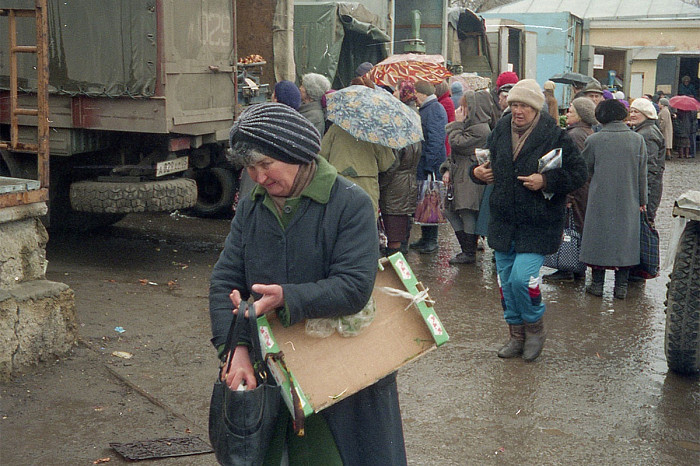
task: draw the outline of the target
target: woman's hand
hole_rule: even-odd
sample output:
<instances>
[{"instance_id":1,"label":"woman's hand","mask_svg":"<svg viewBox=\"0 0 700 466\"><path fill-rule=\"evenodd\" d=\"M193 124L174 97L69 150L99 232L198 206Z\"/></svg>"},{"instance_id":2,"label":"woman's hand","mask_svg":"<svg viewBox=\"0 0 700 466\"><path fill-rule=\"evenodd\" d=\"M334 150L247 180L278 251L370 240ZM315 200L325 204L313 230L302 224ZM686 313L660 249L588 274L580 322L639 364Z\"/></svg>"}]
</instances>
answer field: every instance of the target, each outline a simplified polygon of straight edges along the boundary
<instances>
[{"instance_id":1,"label":"woman's hand","mask_svg":"<svg viewBox=\"0 0 700 466\"><path fill-rule=\"evenodd\" d=\"M493 171L490 167L490 161L485 162L485 163L474 168L473 172L475 177L481 181L485 183L489 184L493 183L494 179Z\"/></svg>"},{"instance_id":2,"label":"woman's hand","mask_svg":"<svg viewBox=\"0 0 700 466\"><path fill-rule=\"evenodd\" d=\"M259 316L270 312L284 305L283 289L280 285L274 284L268 285L258 284L254 284L251 289L254 292L262 295L262 297L255 302L255 307L256 315Z\"/></svg>"},{"instance_id":3,"label":"woman's hand","mask_svg":"<svg viewBox=\"0 0 700 466\"><path fill-rule=\"evenodd\" d=\"M457 110L455 112L455 121L460 122L461 122L465 121L468 112L466 110L463 106L459 106Z\"/></svg>"},{"instance_id":4,"label":"woman's hand","mask_svg":"<svg viewBox=\"0 0 700 466\"><path fill-rule=\"evenodd\" d=\"M448 185L450 182L450 174L449 170L448 170L443 173L442 180L445 185Z\"/></svg>"},{"instance_id":5,"label":"woman's hand","mask_svg":"<svg viewBox=\"0 0 700 466\"><path fill-rule=\"evenodd\" d=\"M543 188L545 184L543 175L538 173L534 173L528 176L518 176L517 179L523 182L523 186L530 190L535 191L539 190Z\"/></svg>"},{"instance_id":6,"label":"woman's hand","mask_svg":"<svg viewBox=\"0 0 700 466\"><path fill-rule=\"evenodd\" d=\"M236 391L241 384L245 385L247 391L256 388L257 383L247 347L241 345L236 347L233 353L233 359L230 368L228 372L223 372L221 376L221 381L225 383L232 390ZM228 364L228 360L231 356L230 352L224 364L224 371Z\"/></svg>"},{"instance_id":7,"label":"woman's hand","mask_svg":"<svg viewBox=\"0 0 700 466\"><path fill-rule=\"evenodd\" d=\"M265 314L266 314L284 305L284 301L283 288L279 285L274 284L272 285L254 284L252 287L252 291L263 296L255 302L256 317ZM239 290L233 290L229 296L233 305L233 313L237 314L241 301L241 296ZM248 317L247 310L245 316Z\"/></svg>"},{"instance_id":8,"label":"woman's hand","mask_svg":"<svg viewBox=\"0 0 700 466\"><path fill-rule=\"evenodd\" d=\"M647 208L646 210L646 205L641 205L640 208L640 212L646 212Z\"/></svg>"}]
</instances>

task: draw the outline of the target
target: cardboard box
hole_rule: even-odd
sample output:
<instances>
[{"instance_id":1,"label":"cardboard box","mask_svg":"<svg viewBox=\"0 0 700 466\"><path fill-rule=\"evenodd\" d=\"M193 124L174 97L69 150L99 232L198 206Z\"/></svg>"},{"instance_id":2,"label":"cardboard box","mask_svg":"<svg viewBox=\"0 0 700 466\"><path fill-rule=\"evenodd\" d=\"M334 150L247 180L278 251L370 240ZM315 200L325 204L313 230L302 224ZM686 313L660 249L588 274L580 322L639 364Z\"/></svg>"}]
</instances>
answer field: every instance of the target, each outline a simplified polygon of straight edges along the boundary
<instances>
[{"instance_id":1,"label":"cardboard box","mask_svg":"<svg viewBox=\"0 0 700 466\"><path fill-rule=\"evenodd\" d=\"M449 337L433 308L428 295L424 292L427 301L412 302L408 297L390 295L385 291L385 287L404 291L415 297L424 290L400 252L380 261L373 295L377 309L374 321L357 336L344 338L336 332L324 339L306 335L304 322L286 328L282 326L275 314L258 317L258 324L263 354L283 352L285 364L269 361L269 365L275 379L283 388L283 398L293 414L291 390L296 390L305 416L318 412L374 383L400 367L448 341Z\"/></svg>"}]
</instances>

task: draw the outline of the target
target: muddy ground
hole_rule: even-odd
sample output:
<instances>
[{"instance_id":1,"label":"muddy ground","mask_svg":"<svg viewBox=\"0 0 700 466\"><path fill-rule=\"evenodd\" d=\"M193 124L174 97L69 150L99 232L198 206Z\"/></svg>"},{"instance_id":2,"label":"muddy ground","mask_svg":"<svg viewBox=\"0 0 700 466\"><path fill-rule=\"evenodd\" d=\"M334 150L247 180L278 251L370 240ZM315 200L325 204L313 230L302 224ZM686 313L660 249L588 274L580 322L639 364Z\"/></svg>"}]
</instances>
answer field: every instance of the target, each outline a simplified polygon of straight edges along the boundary
<instances>
[{"instance_id":1,"label":"muddy ground","mask_svg":"<svg viewBox=\"0 0 700 466\"><path fill-rule=\"evenodd\" d=\"M593 464L700 465L700 382L697 377L681 377L668 372L663 351L665 286L668 274L632 288L626 301L612 300L610 276L603 299L584 294L583 282L543 286L549 335L544 352L535 363L498 359L495 353L506 338L490 250L481 253L477 265L454 267L447 262L456 249L456 241L447 226L441 227L440 252L429 257L410 252L407 257L417 276L426 284L452 341L399 370L399 385L409 463L413 465L453 464ZM109 457L109 464L126 464L108 443L196 435L206 440L208 402L217 362L208 338L207 281L228 229L228 220L195 219L176 215L131 215L115 226L92 234L52 236L48 248L48 279L68 283L75 293L81 341L68 356L50 361L0 386L0 465L87 465ZM657 217L663 257L670 233L672 200L687 189L700 189L700 162L674 160L668 163L663 202ZM211 454L141 462L145 465L210 465L216 462ZM115 351L131 353L131 360L113 356Z\"/></svg>"}]
</instances>

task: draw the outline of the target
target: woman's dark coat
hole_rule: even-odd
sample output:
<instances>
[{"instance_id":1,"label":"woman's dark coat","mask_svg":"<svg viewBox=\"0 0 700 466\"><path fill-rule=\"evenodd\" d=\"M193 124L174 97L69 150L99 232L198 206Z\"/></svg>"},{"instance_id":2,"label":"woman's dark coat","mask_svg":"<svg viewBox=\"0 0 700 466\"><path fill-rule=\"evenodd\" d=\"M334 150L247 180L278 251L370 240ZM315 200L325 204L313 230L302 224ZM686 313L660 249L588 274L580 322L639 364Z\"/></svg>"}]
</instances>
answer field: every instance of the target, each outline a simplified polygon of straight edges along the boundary
<instances>
[{"instance_id":1,"label":"woman's dark coat","mask_svg":"<svg viewBox=\"0 0 700 466\"><path fill-rule=\"evenodd\" d=\"M491 166L494 176L494 188L490 198L490 217L488 229L488 244L495 251L508 252L513 245L516 253L535 253L544 255L556 252L559 246L563 229L566 195L583 185L587 177L586 166L571 138L548 114L541 113L539 122L526 141L517 159L513 161L511 127L512 114L508 114L502 117L489 137L488 144L491 154ZM562 167L544 173L546 184L544 190L555 194L549 201L544 197L542 191L530 191L516 176L527 176L538 172L538 159L555 148L562 148ZM476 182L481 182L473 177L473 169L469 172Z\"/></svg>"},{"instance_id":2,"label":"woman's dark coat","mask_svg":"<svg viewBox=\"0 0 700 466\"><path fill-rule=\"evenodd\" d=\"M446 157L445 138L446 138L445 127L448 123L447 118L447 114L444 108L439 102L436 97L432 96L420 106L419 111L424 139L422 146L422 153L417 170L417 176L418 180L425 180L430 173L437 175L441 164L445 161Z\"/></svg>"},{"instance_id":3,"label":"woman's dark coat","mask_svg":"<svg viewBox=\"0 0 700 466\"><path fill-rule=\"evenodd\" d=\"M450 171L450 181L453 186L454 200L447 202L447 208L452 211L468 209L478 212L484 190L484 185L474 183L469 175L470 168L476 163L475 148L485 148L487 139L490 132L489 124L490 119L484 108L477 105L473 91L466 91L465 96L469 110L468 118L461 122L456 121L448 124L446 128L449 142L452 148L451 156L441 166L440 172Z\"/></svg>"},{"instance_id":4,"label":"woman's dark coat","mask_svg":"<svg viewBox=\"0 0 700 466\"><path fill-rule=\"evenodd\" d=\"M643 137L646 145L647 153L647 190L648 194L647 213L649 219L653 222L661 199L663 188L663 176L665 168L665 140L663 135L654 120L647 119L632 129Z\"/></svg>"},{"instance_id":5,"label":"woman's dark coat","mask_svg":"<svg viewBox=\"0 0 700 466\"><path fill-rule=\"evenodd\" d=\"M232 305L228 294L234 289L239 290L244 301L253 294L257 300L261 297L250 291L253 284L281 284L284 291L285 311L277 311L282 321L292 325L309 318L338 316L356 313L365 305L372 293L377 269L378 249L378 234L370 197L358 186L337 175L335 169L323 159L319 159L316 175L333 176L326 199L302 196L296 211L285 229L264 201L266 197L255 192L241 199L222 252L212 272L209 296L214 346L218 347L224 343L232 317ZM395 377L394 373L381 381L321 411L330 429L344 464L406 464L405 453Z\"/></svg>"},{"instance_id":6,"label":"woman's dark coat","mask_svg":"<svg viewBox=\"0 0 700 466\"><path fill-rule=\"evenodd\" d=\"M380 211L385 215L414 215L416 207L418 189L416 175L416 170L421 154L421 143L419 142L396 151L396 159L393 165L386 171L379 174L379 188L380 192L379 201Z\"/></svg>"},{"instance_id":7,"label":"woman's dark coat","mask_svg":"<svg viewBox=\"0 0 700 466\"><path fill-rule=\"evenodd\" d=\"M575 224L578 232L582 232L585 219L585 214L588 195L588 189L589 183L587 180L584 185L572 192L567 196L567 200L571 205ZM574 142L579 150L582 151L584 147L586 139L594 132L590 124L580 121L566 127L566 131Z\"/></svg>"}]
</instances>

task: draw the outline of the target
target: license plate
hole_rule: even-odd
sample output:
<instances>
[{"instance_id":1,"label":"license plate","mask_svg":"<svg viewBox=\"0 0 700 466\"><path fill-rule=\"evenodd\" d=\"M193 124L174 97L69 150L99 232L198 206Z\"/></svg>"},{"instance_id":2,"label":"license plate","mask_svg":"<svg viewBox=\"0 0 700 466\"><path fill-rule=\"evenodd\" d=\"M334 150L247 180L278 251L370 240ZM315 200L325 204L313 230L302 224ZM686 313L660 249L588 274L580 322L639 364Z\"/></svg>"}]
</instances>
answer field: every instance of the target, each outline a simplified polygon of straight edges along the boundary
<instances>
[{"instance_id":1,"label":"license plate","mask_svg":"<svg viewBox=\"0 0 700 466\"><path fill-rule=\"evenodd\" d=\"M156 177L162 176L187 170L188 168L188 157L184 156L171 160L156 163Z\"/></svg>"}]
</instances>

